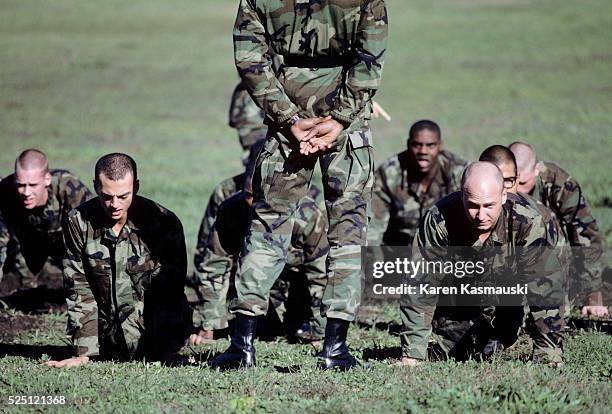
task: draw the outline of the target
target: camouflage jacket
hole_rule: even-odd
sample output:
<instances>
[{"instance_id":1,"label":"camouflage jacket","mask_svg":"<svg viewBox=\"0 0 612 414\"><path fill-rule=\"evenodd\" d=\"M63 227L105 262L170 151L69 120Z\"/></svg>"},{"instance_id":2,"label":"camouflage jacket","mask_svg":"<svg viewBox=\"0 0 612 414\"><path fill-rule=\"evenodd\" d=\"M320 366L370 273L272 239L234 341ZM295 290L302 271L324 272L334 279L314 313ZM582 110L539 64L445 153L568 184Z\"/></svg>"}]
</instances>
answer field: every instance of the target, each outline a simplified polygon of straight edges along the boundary
<instances>
[{"instance_id":1,"label":"camouflage jacket","mask_svg":"<svg viewBox=\"0 0 612 414\"><path fill-rule=\"evenodd\" d=\"M540 162L540 173L536 180L536 184L530 195L540 201L554 212L559 220L565 236L571 246L580 247L585 249L571 249L575 259L572 263L573 278L579 283L578 289L585 293L589 293L600 290L602 285L601 275L603 266L602 262L603 246L597 223L579 184L576 179L554 163L546 162Z\"/></svg>"},{"instance_id":2,"label":"camouflage jacket","mask_svg":"<svg viewBox=\"0 0 612 414\"><path fill-rule=\"evenodd\" d=\"M282 2L274 0L241 0L234 28L235 61L239 74L254 100L273 124L280 125L297 113L302 117L324 116L329 115L346 125L350 125L347 132L362 130L370 113L370 101L378 89L381 79L387 36L387 15L384 0L349 0L340 2L327 0L289 0ZM283 63L275 74L270 54L282 55ZM351 135L351 140L368 140L367 136L357 134ZM367 141L361 145L370 145Z\"/></svg>"},{"instance_id":3,"label":"camouflage jacket","mask_svg":"<svg viewBox=\"0 0 612 414\"><path fill-rule=\"evenodd\" d=\"M562 308L564 296L564 277L558 251L545 247L557 247L561 237L558 224L553 216L543 217L533 203L535 202L520 195L508 194L508 199L492 232L484 243L480 242L476 233L468 231L472 227L467 218L459 191L451 194L441 200L426 213L419 227L413 246L413 255L417 256L422 248L442 248L452 246L469 246L502 247L501 254L496 256L486 264L488 273L512 270L512 274L529 285L529 294L545 299L547 303L554 302L554 306L531 308L535 321L535 328L529 332L534 342L534 352L554 359L560 357L560 337L564 324ZM431 333L431 324L439 295L417 295L405 295L402 299L401 310L404 327L402 342L403 354L411 358L426 359L428 339ZM423 280L429 282L436 276L424 275ZM541 283L545 278L547 283L544 290Z\"/></svg>"},{"instance_id":4,"label":"camouflage jacket","mask_svg":"<svg viewBox=\"0 0 612 414\"><path fill-rule=\"evenodd\" d=\"M68 171L56 169L50 171L52 178L51 184L48 188L48 200L46 205L30 210L24 209L21 205L15 184L15 178L14 174L7 177L0 182L0 211L4 217L5 223L9 229L12 237L16 238L19 243L21 251L31 271L37 273L43 266L48 257L52 257L60 263L64 255L64 245L62 239L62 222L71 210L87 200L93 197L86 185Z\"/></svg>"},{"instance_id":5,"label":"camouflage jacket","mask_svg":"<svg viewBox=\"0 0 612 414\"><path fill-rule=\"evenodd\" d=\"M196 253L194 278L192 282L196 286L204 302L195 309L198 315L194 315L203 329L220 329L227 326L226 313L226 296L233 273L236 269L236 262L247 232L249 219L247 206L239 200L240 194L236 193L224 202L219 209L213 229L207 241L198 240L198 245L203 247L202 254ZM326 277L326 259L329 248L327 237L327 222L321 189L312 184L307 194L300 202L295 214L290 246L286 259L286 266L301 270L308 281L310 292L314 290L310 285L323 285ZM239 208L242 212L234 210Z\"/></svg>"},{"instance_id":6,"label":"camouflage jacket","mask_svg":"<svg viewBox=\"0 0 612 414\"><path fill-rule=\"evenodd\" d=\"M183 229L179 219L170 211L146 198L135 196L128 213L128 220L118 236L114 233L97 197L71 211L64 224L65 241L67 252L64 262L65 284L68 307L68 334L72 336L77 355L102 356L108 358L126 359L150 354L153 347L159 352L177 351L182 345L188 331L190 319L186 299L183 291L187 266Z\"/></svg>"},{"instance_id":7,"label":"camouflage jacket","mask_svg":"<svg viewBox=\"0 0 612 414\"><path fill-rule=\"evenodd\" d=\"M227 179L218 184L214 189L210 197L199 228L194 264L197 273L203 262L209 238L218 214L219 208L223 202L239 191L243 188L246 174L243 173Z\"/></svg>"},{"instance_id":8,"label":"camouflage jacket","mask_svg":"<svg viewBox=\"0 0 612 414\"><path fill-rule=\"evenodd\" d=\"M466 161L447 151L442 151L439 155L438 160L437 173L427 192L422 192L419 187L420 182L414 179L411 171L408 151L404 151L387 160L376 170L374 188L371 207L372 211L372 217L368 227L368 245L377 246L382 244L392 246L407 246L411 245L418 227L419 221L426 211L442 198L460 188L461 176L466 165Z\"/></svg>"},{"instance_id":9,"label":"camouflage jacket","mask_svg":"<svg viewBox=\"0 0 612 414\"><path fill-rule=\"evenodd\" d=\"M241 146L245 150L260 140L266 138L267 128L263 123L265 114L255 103L250 96L244 85L241 81L236 87L232 95L229 113L229 126L236 129L238 133Z\"/></svg>"}]
</instances>

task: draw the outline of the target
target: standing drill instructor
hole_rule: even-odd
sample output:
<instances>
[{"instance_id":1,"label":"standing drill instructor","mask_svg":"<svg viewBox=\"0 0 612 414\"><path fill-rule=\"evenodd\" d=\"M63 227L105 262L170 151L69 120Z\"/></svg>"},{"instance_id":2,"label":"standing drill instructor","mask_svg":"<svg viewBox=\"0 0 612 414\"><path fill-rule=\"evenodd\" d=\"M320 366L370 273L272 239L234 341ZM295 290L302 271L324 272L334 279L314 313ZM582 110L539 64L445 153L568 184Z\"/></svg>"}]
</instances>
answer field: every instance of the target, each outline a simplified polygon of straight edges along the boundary
<instances>
[{"instance_id":1,"label":"standing drill instructor","mask_svg":"<svg viewBox=\"0 0 612 414\"><path fill-rule=\"evenodd\" d=\"M360 300L361 245L365 244L367 222L366 206L370 199L373 179L372 137L368 124L371 111L371 101L380 84L387 37L387 15L384 0L289 0L282 2L270 0L241 0L234 29L235 61L242 81L256 103L266 114L266 122L269 127L267 139L253 169L253 202L251 227L243 249L240 277L236 283L237 296L229 310L237 316L230 347L209 364L214 367L254 366L255 362L254 336L256 329L256 317L266 313L270 288L285 266L295 211L299 201L306 193L317 159L322 171L324 195L328 214L330 251L327 262L328 284L324 293L323 310L327 320L324 347L319 357L322 368L349 369L357 363L345 343L349 323L354 320ZM271 54L281 55L283 63L276 72L272 70Z\"/></svg>"}]
</instances>

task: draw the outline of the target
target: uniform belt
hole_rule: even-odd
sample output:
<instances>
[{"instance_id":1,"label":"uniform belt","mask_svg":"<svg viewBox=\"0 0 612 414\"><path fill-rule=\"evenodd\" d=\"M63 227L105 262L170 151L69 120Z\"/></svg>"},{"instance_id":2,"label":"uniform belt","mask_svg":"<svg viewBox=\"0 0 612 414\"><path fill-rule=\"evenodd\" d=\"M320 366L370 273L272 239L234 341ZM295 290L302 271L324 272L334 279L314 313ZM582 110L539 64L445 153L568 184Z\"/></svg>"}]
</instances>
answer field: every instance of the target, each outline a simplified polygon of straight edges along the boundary
<instances>
[{"instance_id":1,"label":"uniform belt","mask_svg":"<svg viewBox=\"0 0 612 414\"><path fill-rule=\"evenodd\" d=\"M318 56L314 57L308 56L283 56L283 65L287 67L310 68L323 68L344 67L350 62L350 58L347 56Z\"/></svg>"}]
</instances>

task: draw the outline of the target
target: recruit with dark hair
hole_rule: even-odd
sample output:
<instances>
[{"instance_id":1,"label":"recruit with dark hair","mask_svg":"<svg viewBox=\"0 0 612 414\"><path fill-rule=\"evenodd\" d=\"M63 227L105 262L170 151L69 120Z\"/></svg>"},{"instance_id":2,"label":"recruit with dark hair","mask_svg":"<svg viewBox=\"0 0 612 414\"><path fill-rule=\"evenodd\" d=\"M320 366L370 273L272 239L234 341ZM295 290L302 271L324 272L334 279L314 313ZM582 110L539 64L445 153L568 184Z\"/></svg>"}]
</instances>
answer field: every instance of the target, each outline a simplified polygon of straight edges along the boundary
<instances>
[{"instance_id":1,"label":"recruit with dark hair","mask_svg":"<svg viewBox=\"0 0 612 414\"><path fill-rule=\"evenodd\" d=\"M111 153L100 158L95 165L95 174L94 179L98 182L100 174L104 174L104 176L111 180L116 181L125 177L128 172L132 174L134 181L137 181L137 168L136 163L133 158L126 154L120 153Z\"/></svg>"},{"instance_id":2,"label":"recruit with dark hair","mask_svg":"<svg viewBox=\"0 0 612 414\"><path fill-rule=\"evenodd\" d=\"M441 131L439 125L433 121L429 120L421 120L414 123L411 127L409 131L409 136L408 141L414 139L419 132L423 130L429 130L435 133L440 140L442 138Z\"/></svg>"},{"instance_id":3,"label":"recruit with dark hair","mask_svg":"<svg viewBox=\"0 0 612 414\"><path fill-rule=\"evenodd\" d=\"M503 164L511 164L514 169L514 175L517 175L517 164L516 159L512 151L508 147L500 145L494 145L485 149L479 157L479 161L485 161L490 162L498 166L498 167Z\"/></svg>"}]
</instances>

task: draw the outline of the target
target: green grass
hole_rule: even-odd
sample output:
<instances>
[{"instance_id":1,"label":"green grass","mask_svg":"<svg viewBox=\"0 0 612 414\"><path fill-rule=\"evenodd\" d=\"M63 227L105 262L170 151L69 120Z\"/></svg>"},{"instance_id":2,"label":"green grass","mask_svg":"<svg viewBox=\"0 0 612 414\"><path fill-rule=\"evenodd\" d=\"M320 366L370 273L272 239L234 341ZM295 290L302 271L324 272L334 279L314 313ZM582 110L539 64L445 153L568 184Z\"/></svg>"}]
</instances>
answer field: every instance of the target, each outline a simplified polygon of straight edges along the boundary
<instances>
[{"instance_id":1,"label":"green grass","mask_svg":"<svg viewBox=\"0 0 612 414\"><path fill-rule=\"evenodd\" d=\"M198 225L211 189L221 180L240 171L240 150L235 132L226 126L229 98L237 77L233 68L231 32L237 1L142 1L0 0L0 176L9 174L18 151L35 146L49 153L52 167L68 168L90 183L94 162L106 152L123 151L132 154L139 163L142 193L178 213L185 227L189 256L193 253ZM609 247L612 241L612 179L608 171L612 140L612 3L605 0L439 0L388 0L391 32L382 88L376 99L392 114L392 122L373 121L378 162L403 148L409 125L419 118L432 118L441 124L448 148L472 160L488 145L520 139L535 143L541 158L557 162L578 178L595 212ZM370 361L371 370L358 370L348 375L316 372L310 347L265 342L258 347L261 366L253 371L219 374L203 368L164 368L153 365L100 363L70 371L51 371L39 366L38 361L11 356L0 360L0 398L15 394L67 395L69 407L107 411L120 404L124 411L293 411L320 412L371 411L605 411L610 405L610 378L612 343L609 336L585 332L567 342L567 365L559 371L506 359L487 364L434 363L412 370L388 367L387 362ZM358 355L376 345L398 347L398 339L379 330L351 330L351 341ZM17 342L30 345L61 344L63 323L55 314L52 333L24 334ZM273 367L301 366L298 372L278 373Z\"/></svg>"},{"instance_id":2,"label":"green grass","mask_svg":"<svg viewBox=\"0 0 612 414\"><path fill-rule=\"evenodd\" d=\"M363 367L346 374L320 371L315 367L314 349L307 345L288 345L283 341L256 343L259 365L256 369L236 372L215 372L200 364L188 367L170 368L148 363L92 363L87 366L66 370L51 370L40 365L47 355L30 359L15 356L5 357L0 363L3 374L0 384L0 394L5 401L8 395L64 395L67 409L78 408L105 412L120 408L121 412L172 412L176 411L219 412L372 412L425 412L429 411L460 412L605 412L610 403L610 382L612 343L608 335L590 332L581 332L570 338L566 345L566 364L559 369L518 361L528 357L529 344L526 338L491 362L436 362L413 368L391 367L392 359L378 358L398 352L399 339L382 330L353 327L350 333L351 347L362 360ZM20 337L18 342L36 345L64 345L60 335L35 332ZM228 341L223 340L213 345L205 345L186 350L185 355L195 355L196 359L224 350ZM48 316L51 328L59 329L63 321L57 316ZM377 321L389 320L391 309Z\"/></svg>"}]
</instances>

